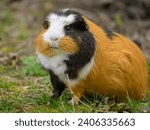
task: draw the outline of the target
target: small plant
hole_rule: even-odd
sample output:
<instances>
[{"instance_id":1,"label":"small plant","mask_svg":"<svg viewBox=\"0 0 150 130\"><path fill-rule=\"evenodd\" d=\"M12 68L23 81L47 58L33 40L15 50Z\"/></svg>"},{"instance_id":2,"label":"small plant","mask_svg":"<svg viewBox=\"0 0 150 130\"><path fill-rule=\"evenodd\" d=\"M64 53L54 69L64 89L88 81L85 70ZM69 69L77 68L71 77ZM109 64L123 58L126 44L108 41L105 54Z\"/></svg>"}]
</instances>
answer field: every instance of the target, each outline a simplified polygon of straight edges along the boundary
<instances>
[{"instance_id":1,"label":"small plant","mask_svg":"<svg viewBox=\"0 0 150 130\"><path fill-rule=\"evenodd\" d=\"M116 26L117 28L121 28L123 24L120 14L116 14L115 16L115 20Z\"/></svg>"},{"instance_id":2,"label":"small plant","mask_svg":"<svg viewBox=\"0 0 150 130\"><path fill-rule=\"evenodd\" d=\"M39 76L43 76L47 75L47 72L43 70L40 64L39 64L37 59L33 56L27 56L23 58L23 62L24 66L22 68L22 72L24 75Z\"/></svg>"}]
</instances>

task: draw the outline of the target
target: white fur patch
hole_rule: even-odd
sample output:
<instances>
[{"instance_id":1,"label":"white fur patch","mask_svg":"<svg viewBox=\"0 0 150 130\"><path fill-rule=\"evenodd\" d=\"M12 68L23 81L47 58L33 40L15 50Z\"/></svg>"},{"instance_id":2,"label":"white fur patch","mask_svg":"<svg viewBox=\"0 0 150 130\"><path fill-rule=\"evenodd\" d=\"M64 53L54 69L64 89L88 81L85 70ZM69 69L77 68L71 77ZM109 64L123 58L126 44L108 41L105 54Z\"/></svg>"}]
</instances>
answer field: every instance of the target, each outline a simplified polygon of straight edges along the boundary
<instances>
[{"instance_id":1,"label":"white fur patch","mask_svg":"<svg viewBox=\"0 0 150 130\"><path fill-rule=\"evenodd\" d=\"M43 55L37 51L37 54L38 58L40 61L43 67L47 68L45 69L49 69L51 70L58 76L60 80L64 82L66 85L73 86L77 84L78 82L86 77L90 71L94 63L94 58L92 58L90 62L83 67L79 72L78 74L78 78L74 80L71 80L69 79L67 74L65 74L65 72L67 68L66 63L65 65L64 60L68 60L68 56L66 55L57 55L52 57L48 57Z\"/></svg>"},{"instance_id":2,"label":"white fur patch","mask_svg":"<svg viewBox=\"0 0 150 130\"><path fill-rule=\"evenodd\" d=\"M94 57L93 57L90 62L85 65L80 71L79 74L79 78L82 79L86 77L90 71L94 63Z\"/></svg>"},{"instance_id":3,"label":"white fur patch","mask_svg":"<svg viewBox=\"0 0 150 130\"><path fill-rule=\"evenodd\" d=\"M44 56L44 55L38 52L37 53L38 59L39 59L43 67L49 70L52 70L55 74L59 76L60 75L64 74L64 72L66 71L66 67L67 69L65 62L64 64L64 60L66 60L69 58L65 55L58 55L51 57Z\"/></svg>"},{"instance_id":4,"label":"white fur patch","mask_svg":"<svg viewBox=\"0 0 150 130\"><path fill-rule=\"evenodd\" d=\"M65 12L69 10L69 8L66 8L61 10L64 12Z\"/></svg>"},{"instance_id":5,"label":"white fur patch","mask_svg":"<svg viewBox=\"0 0 150 130\"><path fill-rule=\"evenodd\" d=\"M68 16L63 16L63 15L61 16L54 13L50 14L47 18L48 21L50 21L50 26L47 31L43 34L43 38L44 42L48 43L48 45L49 43L51 47L58 47L59 41L65 34L64 30L64 26L68 25L74 22L75 18L75 16L76 15L72 14ZM53 39L59 39L55 41Z\"/></svg>"}]
</instances>

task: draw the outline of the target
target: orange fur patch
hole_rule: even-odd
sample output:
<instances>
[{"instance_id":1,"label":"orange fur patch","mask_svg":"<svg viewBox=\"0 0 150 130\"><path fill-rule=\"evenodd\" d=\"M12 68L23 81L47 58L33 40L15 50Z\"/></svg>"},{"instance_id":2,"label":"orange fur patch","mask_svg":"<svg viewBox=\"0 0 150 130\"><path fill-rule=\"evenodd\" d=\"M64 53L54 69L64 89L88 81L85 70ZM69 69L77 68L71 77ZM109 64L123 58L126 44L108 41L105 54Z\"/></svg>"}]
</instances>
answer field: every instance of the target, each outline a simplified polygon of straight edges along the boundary
<instances>
[{"instance_id":1,"label":"orange fur patch","mask_svg":"<svg viewBox=\"0 0 150 130\"><path fill-rule=\"evenodd\" d=\"M77 52L78 51L78 47L76 43L74 43L76 42L72 40L74 39L70 38L72 37L66 36L64 37L60 40L59 45L60 50L61 50L68 53L73 54Z\"/></svg>"},{"instance_id":2,"label":"orange fur patch","mask_svg":"<svg viewBox=\"0 0 150 130\"><path fill-rule=\"evenodd\" d=\"M36 45L37 51L44 55L49 57L54 56L54 53L50 47L50 45L46 43L43 42L43 36L42 36L45 31L46 30L43 30L37 35L36 40Z\"/></svg>"}]
</instances>

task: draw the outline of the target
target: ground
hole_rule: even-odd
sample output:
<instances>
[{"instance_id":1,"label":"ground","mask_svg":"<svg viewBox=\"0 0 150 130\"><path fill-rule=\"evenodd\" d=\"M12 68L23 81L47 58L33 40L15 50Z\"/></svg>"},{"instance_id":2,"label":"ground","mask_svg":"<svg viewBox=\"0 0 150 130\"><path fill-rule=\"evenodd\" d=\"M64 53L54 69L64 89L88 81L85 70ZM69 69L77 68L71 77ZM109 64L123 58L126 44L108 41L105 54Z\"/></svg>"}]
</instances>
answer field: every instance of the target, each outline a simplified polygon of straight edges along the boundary
<instances>
[{"instance_id":1,"label":"ground","mask_svg":"<svg viewBox=\"0 0 150 130\"><path fill-rule=\"evenodd\" d=\"M147 0L142 1L138 0L129 1L131 0L100 0L102 1L94 0L84 0L76 2L76 0L33 0L1 0L0 3L0 112L150 112L150 89L149 91L144 99L140 101L135 101L130 99L125 103L117 103L114 101L107 100L109 98L96 95L91 99L86 96L83 97L82 102L78 105L74 107L68 103L71 97L69 91L65 91L65 92L58 100L49 98L52 91L52 87L50 81L48 73L43 70L40 65L36 57L34 41L37 34L40 29L43 18L50 12L57 9L64 8L73 8L81 12L93 21L104 28L107 28L114 31L122 34L137 42L141 45L143 53L144 53L148 62L149 70L149 76L150 74L150 27L150 10L149 12L150 2ZM150 81L150 75L149 78Z\"/></svg>"}]
</instances>

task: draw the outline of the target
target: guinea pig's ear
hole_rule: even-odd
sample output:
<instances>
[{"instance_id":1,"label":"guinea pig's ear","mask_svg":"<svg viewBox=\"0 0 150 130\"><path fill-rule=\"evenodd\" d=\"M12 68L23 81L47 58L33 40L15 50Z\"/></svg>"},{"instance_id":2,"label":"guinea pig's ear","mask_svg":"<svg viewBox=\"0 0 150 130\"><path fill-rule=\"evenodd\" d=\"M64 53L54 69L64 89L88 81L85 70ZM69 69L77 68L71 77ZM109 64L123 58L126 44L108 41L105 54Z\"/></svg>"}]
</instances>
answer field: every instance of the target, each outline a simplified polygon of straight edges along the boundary
<instances>
[{"instance_id":1,"label":"guinea pig's ear","mask_svg":"<svg viewBox=\"0 0 150 130\"><path fill-rule=\"evenodd\" d=\"M89 28L87 24L85 24L85 29L87 32Z\"/></svg>"},{"instance_id":2,"label":"guinea pig's ear","mask_svg":"<svg viewBox=\"0 0 150 130\"><path fill-rule=\"evenodd\" d=\"M84 21L77 21L75 24L75 28L81 31L88 31L89 27L88 26Z\"/></svg>"},{"instance_id":3,"label":"guinea pig's ear","mask_svg":"<svg viewBox=\"0 0 150 130\"><path fill-rule=\"evenodd\" d=\"M84 31L88 31L89 27L88 26L85 22L82 21L81 23L81 27L83 30Z\"/></svg>"},{"instance_id":4,"label":"guinea pig's ear","mask_svg":"<svg viewBox=\"0 0 150 130\"><path fill-rule=\"evenodd\" d=\"M48 20L44 20L43 24L42 22L42 26L44 29L48 29L50 25L50 22Z\"/></svg>"}]
</instances>

